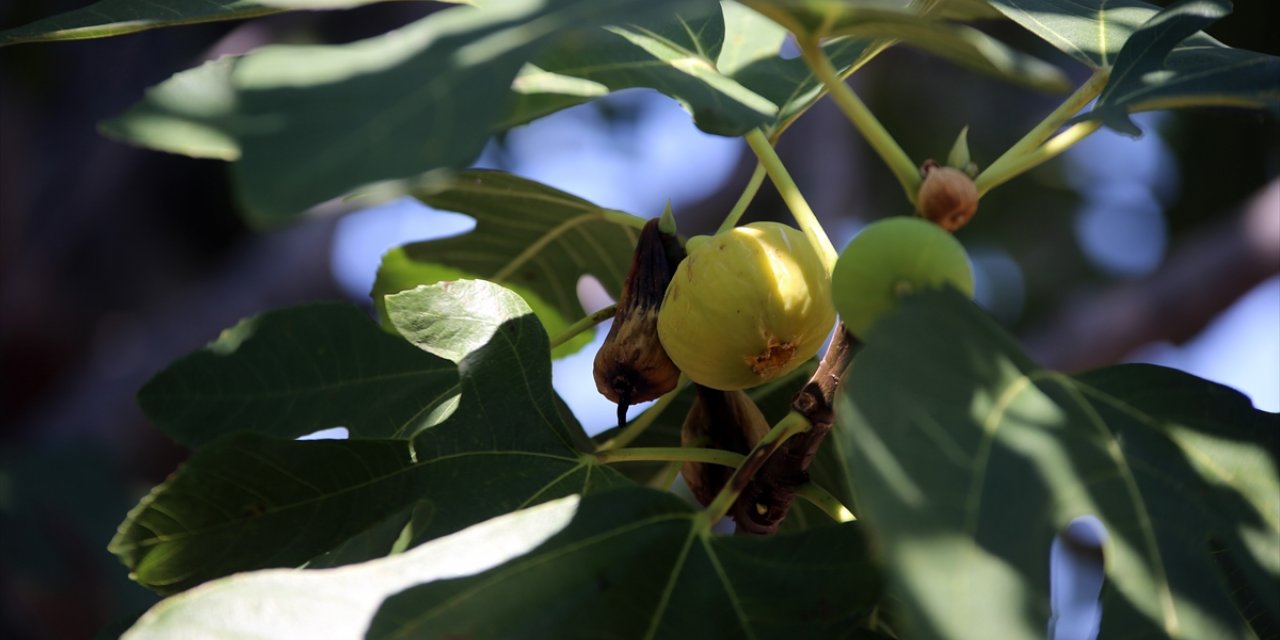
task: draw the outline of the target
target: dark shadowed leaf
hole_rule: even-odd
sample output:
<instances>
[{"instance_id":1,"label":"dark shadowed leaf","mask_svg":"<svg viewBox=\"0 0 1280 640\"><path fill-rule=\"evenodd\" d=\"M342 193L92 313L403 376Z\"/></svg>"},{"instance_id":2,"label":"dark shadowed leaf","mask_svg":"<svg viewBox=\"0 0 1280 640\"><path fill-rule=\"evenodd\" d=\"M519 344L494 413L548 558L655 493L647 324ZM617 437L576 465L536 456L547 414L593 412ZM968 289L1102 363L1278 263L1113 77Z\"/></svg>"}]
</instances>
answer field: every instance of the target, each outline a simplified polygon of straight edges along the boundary
<instances>
[{"instance_id":1,"label":"dark shadowed leaf","mask_svg":"<svg viewBox=\"0 0 1280 640\"><path fill-rule=\"evenodd\" d=\"M433 517L434 507L429 501L418 501L404 508L345 541L331 550L306 562L305 569L319 569L330 568L363 562L405 551L413 537L413 532Z\"/></svg>"},{"instance_id":2,"label":"dark shadowed leaf","mask_svg":"<svg viewBox=\"0 0 1280 640\"><path fill-rule=\"evenodd\" d=\"M839 394L837 411L860 516L883 544L887 573L906 609L904 617L918 637L991 638L1043 638L1050 623L1049 550L1054 537L1078 516L1095 515L1107 530L1101 637L1253 638L1247 618L1279 618L1280 511L1277 507L1280 415L1256 411L1240 393L1179 372L1145 365L1117 367L1074 378L1037 368L999 327L960 295L950 291L913 296L871 332Z\"/></svg>"},{"instance_id":3,"label":"dark shadowed leaf","mask_svg":"<svg viewBox=\"0 0 1280 640\"><path fill-rule=\"evenodd\" d=\"M129 568L135 581L162 593L172 593L233 572L264 567L297 566L334 547L404 508L412 496L428 490L420 475L407 473L414 465L409 441L293 441L268 439L255 434L238 434L205 446L171 478L159 486L131 512L108 548Z\"/></svg>"},{"instance_id":4,"label":"dark shadowed leaf","mask_svg":"<svg viewBox=\"0 0 1280 640\"><path fill-rule=\"evenodd\" d=\"M499 517L394 556L340 569L304 570L281 569L257 571L224 578L163 601L140 618L125 637L134 640L192 637L197 630L200 638L222 640L245 638L316 638L349 639L361 638L383 599L415 584L477 573L527 553L570 524L580 500L575 496Z\"/></svg>"},{"instance_id":5,"label":"dark shadowed leaf","mask_svg":"<svg viewBox=\"0 0 1280 640\"><path fill-rule=\"evenodd\" d=\"M22 43L97 38L127 34L158 28L208 22L245 19L298 9L339 9L380 2L384 0L170 0L161 3L148 0L100 0L85 7L39 20L25 25L0 32L0 46ZM447 2L466 2L466 0L441 0Z\"/></svg>"},{"instance_id":6,"label":"dark shadowed leaf","mask_svg":"<svg viewBox=\"0 0 1280 640\"><path fill-rule=\"evenodd\" d=\"M481 574L420 584L386 600L372 622L366 638L449 637L655 637L714 638L769 637L844 637L864 622L879 597L879 584L857 524L835 525L767 538L711 536L699 512L672 495L637 488L584 499L571 523L532 552Z\"/></svg>"},{"instance_id":7,"label":"dark shadowed leaf","mask_svg":"<svg viewBox=\"0 0 1280 640\"><path fill-rule=\"evenodd\" d=\"M365 184L410 177L432 169L466 165L479 153L494 124L508 111L509 86L519 68L549 39L564 29L635 19L647 13L706 0L625 0L603 3L590 0L508 0L479 7L447 8L386 35L344 45L278 45L265 47L240 57L206 64L222 67L216 71L179 74L168 82L183 84L182 89L160 86L139 106L105 126L114 136L176 152L190 149L217 157L238 157L232 173L250 221L263 227L279 224L311 206ZM208 95L220 96L215 106L202 105Z\"/></svg>"},{"instance_id":8,"label":"dark shadowed leaf","mask_svg":"<svg viewBox=\"0 0 1280 640\"><path fill-rule=\"evenodd\" d=\"M411 505L419 505L407 544L417 544L505 512L573 493L585 493L628 483L624 478L581 454L575 445L586 440L560 421L550 383L550 362L546 333L520 297L489 282L439 284L400 294L390 303L407 317L415 310L450 327L458 317L466 317L476 329L465 334L432 331L426 321L408 333L424 347L459 357L460 393L454 413L446 420L408 440L281 441L243 433L207 445L137 507L121 527L111 546L141 584L169 593L238 571L300 565L340 547L356 536L374 535L371 530ZM432 295L446 290L455 295Z\"/></svg>"},{"instance_id":9,"label":"dark shadowed leaf","mask_svg":"<svg viewBox=\"0 0 1280 640\"><path fill-rule=\"evenodd\" d=\"M552 335L559 333L585 314L577 295L577 281L584 275L594 275L614 299L619 296L644 219L617 211L606 209L551 187L499 171L468 170L441 184L417 188L413 194L431 207L467 214L476 220L476 228L461 236L409 244L392 250L383 257L371 295L386 325L384 296L425 284L461 278L481 278L496 282L520 294ZM592 340L589 332L556 349L557 356L574 352Z\"/></svg>"},{"instance_id":10,"label":"dark shadowed leaf","mask_svg":"<svg viewBox=\"0 0 1280 640\"><path fill-rule=\"evenodd\" d=\"M352 305L323 303L270 312L242 322L226 330L210 345L172 364L142 387L138 398L144 412L160 429L187 446L196 447L228 433L247 431L282 438L294 438L327 428L344 426L352 438L407 438L445 417L458 390L457 365L419 349L379 329L364 312Z\"/></svg>"},{"instance_id":11,"label":"dark shadowed leaf","mask_svg":"<svg viewBox=\"0 0 1280 640\"><path fill-rule=\"evenodd\" d=\"M1093 109L1082 118L1096 119L1121 132L1136 136L1141 132L1128 116L1132 112L1162 108L1204 105L1225 105L1280 108L1280 57L1227 47L1199 31L1230 12L1230 4L1223 0L1191 0L1178 3L1153 16L1131 36L1116 58L1110 78Z\"/></svg>"}]
</instances>

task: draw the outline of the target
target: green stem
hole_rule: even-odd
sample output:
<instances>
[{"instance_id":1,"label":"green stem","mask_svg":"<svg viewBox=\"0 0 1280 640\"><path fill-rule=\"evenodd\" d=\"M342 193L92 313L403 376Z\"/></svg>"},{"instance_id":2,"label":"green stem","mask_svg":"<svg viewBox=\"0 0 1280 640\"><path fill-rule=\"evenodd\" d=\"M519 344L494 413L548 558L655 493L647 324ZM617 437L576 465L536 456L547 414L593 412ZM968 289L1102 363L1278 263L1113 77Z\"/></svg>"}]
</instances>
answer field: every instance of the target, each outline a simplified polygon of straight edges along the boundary
<instances>
[{"instance_id":1,"label":"green stem","mask_svg":"<svg viewBox=\"0 0 1280 640\"><path fill-rule=\"evenodd\" d=\"M1076 124L1064 130L1034 150L1003 163L998 173L992 175L982 174L975 182L981 194L1055 157L1076 144L1100 128L1102 124L1098 121L1089 121Z\"/></svg>"},{"instance_id":2,"label":"green stem","mask_svg":"<svg viewBox=\"0 0 1280 640\"><path fill-rule=\"evenodd\" d=\"M745 461L746 457L737 453L720 449L685 447L638 447L634 448L621 448L599 451L594 454L597 461L607 464L619 462L647 461L698 462L733 467L737 467Z\"/></svg>"},{"instance_id":3,"label":"green stem","mask_svg":"<svg viewBox=\"0 0 1280 640\"><path fill-rule=\"evenodd\" d=\"M667 463L658 474L655 474L648 484L650 487L664 491L670 490L674 483L676 476L679 474L684 463L679 461L675 461Z\"/></svg>"},{"instance_id":4,"label":"green stem","mask_svg":"<svg viewBox=\"0 0 1280 640\"><path fill-rule=\"evenodd\" d=\"M738 200L717 229L717 233L725 231L736 226L760 187L766 174L763 164L758 162L748 182Z\"/></svg>"},{"instance_id":5,"label":"green stem","mask_svg":"<svg viewBox=\"0 0 1280 640\"><path fill-rule=\"evenodd\" d=\"M796 494L821 509L837 522L848 522L856 520L854 514L841 502L824 488L812 482L807 482L797 487Z\"/></svg>"},{"instance_id":6,"label":"green stem","mask_svg":"<svg viewBox=\"0 0 1280 640\"><path fill-rule=\"evenodd\" d=\"M769 457L788 439L811 428L809 421L801 414L792 410L761 439L731 476L724 487L703 512L706 526L710 527L726 515L749 481Z\"/></svg>"},{"instance_id":7,"label":"green stem","mask_svg":"<svg viewBox=\"0 0 1280 640\"><path fill-rule=\"evenodd\" d=\"M1101 69L1095 71L1089 79L1079 87L1037 125L978 175L975 181L980 196L1031 167L1024 167L1021 171L1017 171L1023 157L1033 153L1066 122L1075 115L1100 93L1108 81L1109 73Z\"/></svg>"},{"instance_id":8,"label":"green stem","mask_svg":"<svg viewBox=\"0 0 1280 640\"><path fill-rule=\"evenodd\" d=\"M888 166L900 182L909 201L914 205L922 179L919 168L848 85L840 76L816 39L806 38L799 42L802 54L806 62L839 107Z\"/></svg>"},{"instance_id":9,"label":"green stem","mask_svg":"<svg viewBox=\"0 0 1280 640\"><path fill-rule=\"evenodd\" d=\"M571 325L551 340L550 348L554 349L572 339L581 333L611 318L616 314L617 306L613 304L601 309L582 318Z\"/></svg>"},{"instance_id":10,"label":"green stem","mask_svg":"<svg viewBox=\"0 0 1280 640\"><path fill-rule=\"evenodd\" d=\"M652 406L635 419L616 436L599 447L598 453L624 448L646 431L656 419L662 414L688 382L687 377L682 374L675 388L665 394Z\"/></svg>"},{"instance_id":11,"label":"green stem","mask_svg":"<svg viewBox=\"0 0 1280 640\"><path fill-rule=\"evenodd\" d=\"M837 254L831 242L814 213L801 193L767 138L760 130L756 129L746 134L745 138L779 192L785 204L790 210L798 225L822 260L829 274L836 262Z\"/></svg>"}]
</instances>

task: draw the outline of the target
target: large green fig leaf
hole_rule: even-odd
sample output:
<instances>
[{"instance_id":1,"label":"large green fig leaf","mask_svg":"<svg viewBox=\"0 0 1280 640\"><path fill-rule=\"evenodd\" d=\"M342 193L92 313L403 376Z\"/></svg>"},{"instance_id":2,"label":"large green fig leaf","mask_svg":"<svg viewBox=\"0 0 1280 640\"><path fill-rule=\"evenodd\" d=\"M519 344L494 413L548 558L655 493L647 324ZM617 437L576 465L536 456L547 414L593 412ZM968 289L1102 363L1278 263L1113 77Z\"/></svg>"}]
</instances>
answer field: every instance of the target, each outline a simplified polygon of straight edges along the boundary
<instances>
[{"instance_id":1,"label":"large green fig leaf","mask_svg":"<svg viewBox=\"0 0 1280 640\"><path fill-rule=\"evenodd\" d=\"M314 570L273 569L251 572L223 578L165 600L149 609L123 637L129 640L186 638L196 631L206 640L249 638L325 638L339 640L361 638L383 599L419 583L479 573L534 549L567 526L578 509L579 497L572 496L498 517L399 554L353 566Z\"/></svg>"},{"instance_id":2,"label":"large green fig leaf","mask_svg":"<svg viewBox=\"0 0 1280 640\"><path fill-rule=\"evenodd\" d=\"M1132 33L1158 11L1159 7L1140 0L989 0L994 7L1006 16L1058 49L1084 64L1097 69L1107 69L1113 66L1121 49Z\"/></svg>"},{"instance_id":3,"label":"large green fig leaf","mask_svg":"<svg viewBox=\"0 0 1280 640\"><path fill-rule=\"evenodd\" d=\"M1096 119L1121 132L1136 135L1141 132L1129 117L1129 113L1154 109L1200 105L1228 105L1280 109L1280 57L1228 47L1199 31L1230 12L1232 6L1225 0L1192 0L1178 3L1155 15L1131 35L1117 56L1109 79L1094 107L1084 118Z\"/></svg>"},{"instance_id":4,"label":"large green fig leaf","mask_svg":"<svg viewBox=\"0 0 1280 640\"><path fill-rule=\"evenodd\" d=\"M167 481L160 485L130 513L108 548L129 568L135 581L162 593L175 592L233 572L266 567L297 566L333 548L402 509L410 497L430 490L421 474L408 473L414 466L412 449L406 440L337 440L295 441L270 439L254 434L236 434L203 447Z\"/></svg>"},{"instance_id":5,"label":"large green fig leaf","mask_svg":"<svg viewBox=\"0 0 1280 640\"><path fill-rule=\"evenodd\" d=\"M479 153L492 128L508 110L509 87L517 71L545 43L565 29L636 19L646 14L708 0L507 0L478 7L458 7L439 11L389 34L344 45L279 45L265 47L240 57L207 63L214 68L184 72L152 91L144 102L104 127L123 139L181 153L189 149L214 157L238 158L232 171L240 198L250 221L262 227L282 223L306 208L369 183L404 178L437 168L465 166Z\"/></svg>"},{"instance_id":6,"label":"large green fig leaf","mask_svg":"<svg viewBox=\"0 0 1280 640\"><path fill-rule=\"evenodd\" d=\"M143 412L158 428L187 446L196 447L232 432L247 431L280 438L294 438L326 428L344 426L352 438L407 438L445 417L458 390L459 379L456 365L378 329L361 310L350 304L319 304L270 312L229 327L209 346L175 362L147 383L138 394Z\"/></svg>"},{"instance_id":7,"label":"large green fig leaf","mask_svg":"<svg viewBox=\"0 0 1280 640\"><path fill-rule=\"evenodd\" d=\"M1056 68L1032 56L1010 48L999 41L974 28L945 19L973 15L963 11L948 11L949 4L906 4L881 0L750 0L746 3L781 23L802 37L817 38L840 36L897 41L929 52L958 64L1014 82L1046 90L1063 90L1068 86L1065 76Z\"/></svg>"},{"instance_id":8,"label":"large green fig leaf","mask_svg":"<svg viewBox=\"0 0 1280 640\"><path fill-rule=\"evenodd\" d=\"M883 547L886 572L906 610L903 618L911 637L986 638L1043 638L1051 619L1049 550L1055 536L1077 517L1095 515L1107 529L1100 637L1255 638L1249 619L1280 619L1280 450L1280 416L1258 411L1238 392L1179 372L1141 364L1116 367L1073 378L1038 368L998 326L953 290L915 295L873 329L837 397L838 430L832 436L844 442L859 515Z\"/></svg>"},{"instance_id":9,"label":"large green fig leaf","mask_svg":"<svg viewBox=\"0 0 1280 640\"><path fill-rule=\"evenodd\" d=\"M556 110L624 89L640 87L653 88L677 100L692 114L696 124L706 132L735 137L762 126L772 132L784 126L821 96L820 86L800 59L785 60L778 55L787 32L781 26L734 2L722 2L720 8L702 7L621 26L575 32L561 39L521 71L512 88L519 98L502 126L523 123ZM846 69L878 50L868 50L869 40L835 39L823 46L838 69Z\"/></svg>"},{"instance_id":10,"label":"large green fig leaf","mask_svg":"<svg viewBox=\"0 0 1280 640\"><path fill-rule=\"evenodd\" d=\"M674 14L620 27L579 31L563 39L539 57L517 77L513 88L521 99L507 124L526 121L568 104L626 88L645 87L656 89L680 101L693 115L695 122L707 132L737 136L774 118L779 106L739 83L716 66L726 38L725 23L720 7L713 4L691 15ZM737 48L730 52L731 64L741 66L761 57L776 56L781 45L781 29L766 22L759 24L738 23L744 32L735 35L746 41L758 43L749 49ZM586 91L574 97L572 87L581 87Z\"/></svg>"},{"instance_id":11,"label":"large green fig leaf","mask_svg":"<svg viewBox=\"0 0 1280 640\"><path fill-rule=\"evenodd\" d=\"M385 296L423 284L462 278L481 278L496 282L520 294L542 322L549 334L558 334L584 315L575 287L583 275L594 275L615 300L620 294L644 218L604 208L542 184L497 171L468 170L445 182L420 186L412 192L421 201L436 208L463 213L475 219L476 227L465 235L408 244L391 250L383 257L371 295L386 325ZM585 333L557 349L556 356L574 352L590 342L591 334Z\"/></svg>"},{"instance_id":12,"label":"large green fig leaf","mask_svg":"<svg viewBox=\"0 0 1280 640\"><path fill-rule=\"evenodd\" d=\"M209 22L246 19L299 9L338 9L386 1L382 0L171 0L161 3L145 0L100 0L91 5L46 18L18 27L0 31L0 46L23 43L97 38L128 34L158 28ZM441 0L445 2L468 2L468 0Z\"/></svg>"},{"instance_id":13,"label":"large green fig leaf","mask_svg":"<svg viewBox=\"0 0 1280 640\"><path fill-rule=\"evenodd\" d=\"M856 522L765 538L713 536L700 512L672 495L639 488L584 498L569 525L528 554L472 576L432 581L413 587L387 599L374 618L366 637L543 637L645 638L846 637L864 623L879 598L879 579L868 561L866 546Z\"/></svg>"},{"instance_id":14,"label":"large green fig leaf","mask_svg":"<svg viewBox=\"0 0 1280 640\"><path fill-rule=\"evenodd\" d=\"M254 434L237 434L206 445L132 511L110 546L140 583L163 592L177 591L238 571L304 564L386 524L385 520L413 505L431 516L413 518L410 544L416 544L505 512L572 493L586 493L628 482L579 451L586 438L561 422L550 383L550 359L545 331L519 296L488 282L450 282L397 294L388 304L398 318L427 317L404 331L421 346L457 358L460 394L450 418L408 440L279 441ZM454 331L462 319L469 331Z\"/></svg>"}]
</instances>

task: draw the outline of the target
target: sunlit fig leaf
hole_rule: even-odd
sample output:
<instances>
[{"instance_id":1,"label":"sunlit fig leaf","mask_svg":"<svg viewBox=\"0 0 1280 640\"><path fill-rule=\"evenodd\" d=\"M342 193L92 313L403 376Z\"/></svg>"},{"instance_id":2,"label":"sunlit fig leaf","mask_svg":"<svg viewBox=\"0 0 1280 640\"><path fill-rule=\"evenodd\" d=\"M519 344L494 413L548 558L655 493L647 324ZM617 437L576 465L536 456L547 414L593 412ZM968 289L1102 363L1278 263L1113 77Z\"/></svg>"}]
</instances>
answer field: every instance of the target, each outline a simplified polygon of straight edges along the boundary
<instances>
[{"instance_id":1,"label":"sunlit fig leaf","mask_svg":"<svg viewBox=\"0 0 1280 640\"><path fill-rule=\"evenodd\" d=\"M1061 51L1090 67L1106 69L1114 65L1117 56L1130 35L1158 11L1159 7L1140 0L989 0L990 4L1006 16Z\"/></svg>"},{"instance_id":2,"label":"sunlit fig leaf","mask_svg":"<svg viewBox=\"0 0 1280 640\"><path fill-rule=\"evenodd\" d=\"M408 438L447 415L450 399L457 395L459 381L456 364L418 349L380 329L355 305L321 304L270 312L230 327L205 348L174 362L139 391L139 402L145 414L159 428L185 445L197 447L225 434L246 431L282 438L294 438L327 428L345 427L352 438Z\"/></svg>"},{"instance_id":3,"label":"sunlit fig leaf","mask_svg":"<svg viewBox=\"0 0 1280 640\"><path fill-rule=\"evenodd\" d=\"M550 359L545 331L519 296L487 282L455 282L420 288L393 296L389 304L398 318L427 317L405 331L418 346L457 357L460 395L448 420L419 432L413 440L288 441L241 433L209 443L132 511L112 542L111 550L128 566L137 582L162 592L175 592L237 571L298 566L336 550L414 504L419 509L406 544L414 545L505 512L573 493L587 493L628 483L620 475L579 452L586 439L561 422L550 384ZM472 328L466 333L445 330L462 319Z\"/></svg>"},{"instance_id":4,"label":"sunlit fig leaf","mask_svg":"<svg viewBox=\"0 0 1280 640\"><path fill-rule=\"evenodd\" d=\"M467 214L476 220L476 227L465 235L408 244L390 251L384 256L371 294L385 324L384 296L420 285L461 278L480 278L496 282L520 294L551 334L558 334L585 314L577 295L577 283L583 275L594 275L613 298L618 298L644 218L604 208L542 184L497 171L474 170L462 172L442 184L426 185L414 190L415 197L435 208ZM556 349L557 356L575 352L592 339L588 332Z\"/></svg>"},{"instance_id":5,"label":"sunlit fig leaf","mask_svg":"<svg viewBox=\"0 0 1280 640\"><path fill-rule=\"evenodd\" d=\"M624 89L642 87L657 89L681 103L701 129L718 135L739 136L760 126L773 131L805 109L821 95L820 87L801 59L783 59L778 55L786 34L781 26L736 3L722 3L722 7L664 15L652 19L604 29L584 30L567 34L520 72L512 88L518 100L502 126L519 124L559 109ZM836 39L824 46L837 68L845 69L868 53L868 40Z\"/></svg>"},{"instance_id":6,"label":"sunlit fig leaf","mask_svg":"<svg viewBox=\"0 0 1280 640\"><path fill-rule=\"evenodd\" d=\"M143 103L105 126L109 132L128 141L178 152L191 149L202 155L237 159L232 176L249 220L260 227L281 224L306 208L370 183L407 178L436 168L465 166L477 156L493 127L506 114L511 82L519 68L561 30L642 18L646 15L710 0L624 0L604 3L591 0L508 0L476 7L446 8L384 36L341 45L272 45L229 60L209 62L217 70L180 74L153 91ZM213 105L204 104L210 95L219 97Z\"/></svg>"},{"instance_id":7,"label":"sunlit fig leaf","mask_svg":"<svg viewBox=\"0 0 1280 640\"><path fill-rule=\"evenodd\" d=\"M1129 38L1117 56L1109 79L1093 109L1084 118L1096 119L1121 132L1136 136L1141 132L1128 116L1132 112L1162 108L1204 105L1228 105L1280 109L1280 57L1228 47L1199 31L1230 12L1230 4L1223 0L1191 0L1178 3L1153 16Z\"/></svg>"},{"instance_id":8,"label":"sunlit fig leaf","mask_svg":"<svg viewBox=\"0 0 1280 640\"><path fill-rule=\"evenodd\" d=\"M926 51L955 63L1014 82L1046 90L1064 90L1067 86L1066 78L1057 68L1027 54L1015 50L976 29L944 18L974 16L963 7L948 12L946 3L938 4L931 11L929 3L910 4L880 0L751 0L748 4L804 37L821 38L844 35L869 40L897 41Z\"/></svg>"},{"instance_id":9,"label":"sunlit fig leaf","mask_svg":"<svg viewBox=\"0 0 1280 640\"><path fill-rule=\"evenodd\" d=\"M865 623L879 597L879 583L857 523L827 526L766 538L711 535L700 512L672 495L636 488L583 499L570 524L530 553L482 573L420 584L387 599L374 618L366 638L438 636L509 637L685 637L689 638L846 637Z\"/></svg>"},{"instance_id":10,"label":"sunlit fig leaf","mask_svg":"<svg viewBox=\"0 0 1280 640\"><path fill-rule=\"evenodd\" d=\"M887 577L905 608L902 632L918 637L979 638L1044 638L1051 621L1049 550L1055 536L1076 518L1092 514L1106 527L1100 637L1256 638L1249 620L1280 620L1280 507L1280 416L1255 410L1241 393L1179 372L1147 365L1114 367L1074 378L1038 368L994 322L954 291L914 295L871 331L838 395L836 438L843 440L860 519L883 547Z\"/></svg>"},{"instance_id":11,"label":"sunlit fig leaf","mask_svg":"<svg viewBox=\"0 0 1280 640\"><path fill-rule=\"evenodd\" d=\"M347 567L315 570L274 569L250 572L220 579L158 603L139 619L124 637L130 640L189 638L195 629L205 639L268 638L361 638L383 599L418 583L475 574L531 551L567 526L577 510L580 498L572 496L489 520L397 555Z\"/></svg>"},{"instance_id":12,"label":"sunlit fig leaf","mask_svg":"<svg viewBox=\"0 0 1280 640\"><path fill-rule=\"evenodd\" d=\"M299 9L339 9L386 1L381 0L171 0L162 3L145 0L100 0L90 5L0 32L0 46L22 43L99 38L133 33L158 28L209 22L246 19ZM467 0L441 0L445 2L467 2Z\"/></svg>"}]
</instances>

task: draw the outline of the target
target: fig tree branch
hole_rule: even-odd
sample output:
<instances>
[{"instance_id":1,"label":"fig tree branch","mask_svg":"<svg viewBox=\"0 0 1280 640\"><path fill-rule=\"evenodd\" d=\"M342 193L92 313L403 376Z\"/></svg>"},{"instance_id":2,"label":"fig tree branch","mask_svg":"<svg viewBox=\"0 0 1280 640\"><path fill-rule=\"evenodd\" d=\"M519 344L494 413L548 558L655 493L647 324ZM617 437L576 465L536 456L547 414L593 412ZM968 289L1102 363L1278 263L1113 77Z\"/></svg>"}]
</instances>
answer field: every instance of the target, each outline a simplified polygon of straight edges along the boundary
<instances>
[{"instance_id":1,"label":"fig tree branch","mask_svg":"<svg viewBox=\"0 0 1280 640\"><path fill-rule=\"evenodd\" d=\"M1195 336L1225 309L1258 284L1280 272L1280 180L1273 180L1231 217L1191 236L1186 243L1174 249L1161 269L1146 278L1107 289L1076 296L1063 305L1062 312L1049 323L1029 333L1024 340L1033 356L1046 367L1069 372L1113 364L1140 347L1159 340L1179 344Z\"/></svg>"}]
</instances>

